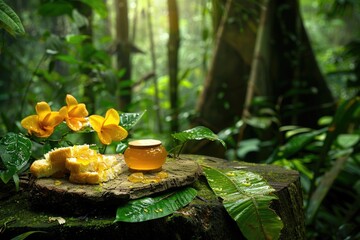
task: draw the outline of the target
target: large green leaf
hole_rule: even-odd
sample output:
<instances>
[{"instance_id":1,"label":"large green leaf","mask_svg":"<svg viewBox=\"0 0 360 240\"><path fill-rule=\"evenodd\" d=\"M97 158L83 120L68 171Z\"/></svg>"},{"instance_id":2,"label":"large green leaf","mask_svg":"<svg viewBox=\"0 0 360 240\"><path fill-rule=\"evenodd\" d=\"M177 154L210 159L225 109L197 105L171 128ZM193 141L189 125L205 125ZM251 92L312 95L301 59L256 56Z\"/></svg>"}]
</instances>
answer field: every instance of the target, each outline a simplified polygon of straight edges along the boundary
<instances>
[{"instance_id":1,"label":"large green leaf","mask_svg":"<svg viewBox=\"0 0 360 240\"><path fill-rule=\"evenodd\" d=\"M345 133L347 128L349 127L349 123L354 120L354 116L357 111L360 107L360 97L355 97L351 99L343 102L339 107L336 112L332 122L328 129L328 130L324 143L321 154L323 158L320 160L324 161L324 159L328 152L329 152L334 141L338 136L339 134L344 133Z\"/></svg>"},{"instance_id":2,"label":"large green leaf","mask_svg":"<svg viewBox=\"0 0 360 240\"><path fill-rule=\"evenodd\" d=\"M0 28L4 28L7 32L14 36L18 35L22 35L26 33L20 19L19 18L16 13L12 10L12 8L7 5L3 0L0 0Z\"/></svg>"},{"instance_id":3,"label":"large green leaf","mask_svg":"<svg viewBox=\"0 0 360 240\"><path fill-rule=\"evenodd\" d=\"M171 214L177 210L185 206L191 202L195 197L197 195L197 191L194 189L189 187L179 190L173 192L154 197L148 197L140 199L130 201L125 205L118 208L116 215L115 222L119 221L128 222L141 222L154 219L160 218Z\"/></svg>"},{"instance_id":4,"label":"large green leaf","mask_svg":"<svg viewBox=\"0 0 360 240\"><path fill-rule=\"evenodd\" d=\"M342 148L344 149L348 149L351 148L357 144L360 140L360 135L358 134L339 134L336 140L338 145Z\"/></svg>"},{"instance_id":5,"label":"large green leaf","mask_svg":"<svg viewBox=\"0 0 360 240\"><path fill-rule=\"evenodd\" d=\"M173 138L177 139L178 140L182 143L183 143L189 140L201 140L206 139L212 141L219 141L225 148L226 146L226 145L224 141L222 140L214 133L209 129L205 127L201 126L198 126L191 129L186 130L181 132L172 134Z\"/></svg>"},{"instance_id":6,"label":"large green leaf","mask_svg":"<svg viewBox=\"0 0 360 240\"><path fill-rule=\"evenodd\" d=\"M306 219L308 223L311 223L313 220L323 200L332 186L335 180L338 176L342 170L348 159L351 152L350 152L346 155L338 158L332 166L331 169L326 172L321 178L317 187L311 196L306 210Z\"/></svg>"},{"instance_id":7,"label":"large green leaf","mask_svg":"<svg viewBox=\"0 0 360 240\"><path fill-rule=\"evenodd\" d=\"M139 121L146 111L139 113L121 113L120 116L120 125L126 129L127 130L129 130L136 125L138 121Z\"/></svg>"},{"instance_id":8,"label":"large green leaf","mask_svg":"<svg viewBox=\"0 0 360 240\"><path fill-rule=\"evenodd\" d=\"M269 208L271 201L278 198L272 193L275 191L260 175L250 172L237 170L225 172L206 166L202 166L208 182L215 194L223 199L223 203L225 208L229 214L236 222L241 231L246 238L250 240L255 239L279 239L281 229L283 228L283 224L280 218L273 210Z\"/></svg>"},{"instance_id":9,"label":"large green leaf","mask_svg":"<svg viewBox=\"0 0 360 240\"><path fill-rule=\"evenodd\" d=\"M18 173L20 173L26 168L30 158L32 144L30 140L21 134L16 134L10 132L5 135L0 141L0 155L2 162L6 169L0 171L0 179L6 184L12 177L13 179L17 190L19 190L19 178Z\"/></svg>"},{"instance_id":10,"label":"large green leaf","mask_svg":"<svg viewBox=\"0 0 360 240\"><path fill-rule=\"evenodd\" d=\"M32 144L30 140L21 134L12 133L8 133L0 140L0 144L2 151L0 152L0 156L4 164L7 169L13 169L20 170L27 164L31 154L31 150Z\"/></svg>"},{"instance_id":11,"label":"large green leaf","mask_svg":"<svg viewBox=\"0 0 360 240\"><path fill-rule=\"evenodd\" d=\"M108 14L107 8L105 3L104 1L94 0L79 0L82 2L88 5L97 13L103 18L106 18Z\"/></svg>"},{"instance_id":12,"label":"large green leaf","mask_svg":"<svg viewBox=\"0 0 360 240\"><path fill-rule=\"evenodd\" d=\"M280 154L282 158L287 158L296 153L304 149L304 147L308 145L311 142L319 135L326 132L326 128L322 128L324 129L315 130L310 132L302 133L301 133L290 138L290 140L284 145L280 148L279 156Z\"/></svg>"}]
</instances>

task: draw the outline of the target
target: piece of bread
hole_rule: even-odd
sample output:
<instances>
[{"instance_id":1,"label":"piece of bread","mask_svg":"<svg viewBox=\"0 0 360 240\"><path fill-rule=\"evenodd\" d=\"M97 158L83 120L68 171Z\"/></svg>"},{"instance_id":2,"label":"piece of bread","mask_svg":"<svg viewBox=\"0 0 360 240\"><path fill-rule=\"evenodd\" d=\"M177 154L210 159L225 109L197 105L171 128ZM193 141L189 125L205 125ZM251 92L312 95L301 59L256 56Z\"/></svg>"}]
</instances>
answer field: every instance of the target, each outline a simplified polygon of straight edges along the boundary
<instances>
[{"instance_id":1,"label":"piece of bread","mask_svg":"<svg viewBox=\"0 0 360 240\"><path fill-rule=\"evenodd\" d=\"M85 184L97 184L102 182L106 182L110 180L115 178L121 171L121 165L122 164L118 163L115 165L111 166L111 167L101 171L96 171L76 172L71 172L69 177L69 181L76 183Z\"/></svg>"},{"instance_id":2,"label":"piece of bread","mask_svg":"<svg viewBox=\"0 0 360 240\"><path fill-rule=\"evenodd\" d=\"M46 159L40 159L42 160L37 160L33 162L33 163L30 167L30 171L35 177L40 178L44 177L48 177L52 175L58 171L58 169L53 168L52 164Z\"/></svg>"},{"instance_id":3,"label":"piece of bread","mask_svg":"<svg viewBox=\"0 0 360 240\"><path fill-rule=\"evenodd\" d=\"M96 184L110 180L116 177L121 171L121 165L115 156L107 156L99 154L94 150L89 148L89 145L75 145L77 146L70 147L58 148L51 151L45 155L45 159L37 160L31 165L30 170L33 175L38 178L45 177L61 177L69 173L69 180L75 183Z\"/></svg>"},{"instance_id":4,"label":"piece of bread","mask_svg":"<svg viewBox=\"0 0 360 240\"><path fill-rule=\"evenodd\" d=\"M71 148L69 147L64 147L62 148L57 148L52 150L46 154L44 155L45 159L38 160L34 161L30 168L30 172L38 178L45 177L49 177L54 175L61 176L66 172L65 163L67 157L71 156Z\"/></svg>"}]
</instances>

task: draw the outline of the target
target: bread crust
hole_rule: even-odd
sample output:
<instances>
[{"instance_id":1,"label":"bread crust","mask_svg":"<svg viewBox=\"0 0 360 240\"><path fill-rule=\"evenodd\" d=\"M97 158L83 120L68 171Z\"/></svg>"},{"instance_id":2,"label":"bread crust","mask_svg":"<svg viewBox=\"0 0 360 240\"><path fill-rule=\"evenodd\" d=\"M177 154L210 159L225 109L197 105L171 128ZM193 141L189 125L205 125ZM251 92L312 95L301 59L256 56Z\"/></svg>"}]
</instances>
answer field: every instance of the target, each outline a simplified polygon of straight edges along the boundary
<instances>
[{"instance_id":1,"label":"bread crust","mask_svg":"<svg viewBox=\"0 0 360 240\"><path fill-rule=\"evenodd\" d=\"M62 177L65 175L69 175L69 181L74 183L89 184L97 184L111 180L121 173L121 165L115 156L103 155L98 153L87 145L75 145L77 146L58 148L53 150L46 154L44 159L34 161L30 168L30 172L37 178L48 177Z\"/></svg>"}]
</instances>

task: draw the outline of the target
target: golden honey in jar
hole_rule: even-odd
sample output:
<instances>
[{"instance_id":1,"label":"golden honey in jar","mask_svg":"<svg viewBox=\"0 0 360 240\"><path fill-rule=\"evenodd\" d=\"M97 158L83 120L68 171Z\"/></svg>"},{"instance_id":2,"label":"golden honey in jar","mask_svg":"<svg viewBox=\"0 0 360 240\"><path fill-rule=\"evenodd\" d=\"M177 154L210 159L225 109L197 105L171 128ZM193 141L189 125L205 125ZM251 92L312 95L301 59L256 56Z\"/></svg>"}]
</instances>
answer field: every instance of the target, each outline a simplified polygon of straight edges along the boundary
<instances>
[{"instance_id":1,"label":"golden honey in jar","mask_svg":"<svg viewBox=\"0 0 360 240\"><path fill-rule=\"evenodd\" d=\"M124 153L124 160L130 170L146 171L161 170L163 164L166 162L167 152L165 148L159 140L149 139L142 139L140 140L136 140L128 142L128 147Z\"/></svg>"}]
</instances>

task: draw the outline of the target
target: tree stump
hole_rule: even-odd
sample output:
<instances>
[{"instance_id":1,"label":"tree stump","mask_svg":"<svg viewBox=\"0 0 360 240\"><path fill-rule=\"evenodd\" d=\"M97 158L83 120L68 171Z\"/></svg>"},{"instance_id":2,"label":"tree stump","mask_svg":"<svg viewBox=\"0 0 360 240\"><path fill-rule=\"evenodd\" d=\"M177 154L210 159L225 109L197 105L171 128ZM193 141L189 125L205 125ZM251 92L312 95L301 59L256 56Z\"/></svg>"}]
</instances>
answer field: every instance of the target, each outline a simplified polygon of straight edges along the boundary
<instances>
[{"instance_id":1,"label":"tree stump","mask_svg":"<svg viewBox=\"0 0 360 240\"><path fill-rule=\"evenodd\" d=\"M82 192L83 197L74 197L74 193L69 193L64 190L68 183L63 179L61 184L56 186L56 190L45 187L46 195L39 194L43 189L38 187L51 180L32 182L26 186L19 192L4 199L0 199L0 239L8 239L29 231L43 231L32 234L28 239L180 239L244 239L236 224L227 213L220 200L213 193L209 187L196 162L200 162L213 167L233 170L238 169L250 171L262 175L276 191L279 200L273 202L272 207L281 218L284 224L280 239L305 239L304 215L302 207L302 196L299 173L295 171L282 168L277 166L228 161L212 157L195 155L181 155L181 160L167 160L174 163L172 167L164 166L164 170L169 173L169 179L178 178L171 173L176 167L178 163L189 164L188 176L179 181L171 180L172 184L165 184L170 190L185 185L190 185L198 191L197 197L187 206L166 217L145 222L135 223L114 222L117 206L129 199L150 195L166 190L162 185L158 185L146 188L127 188L128 192L121 191L115 187L118 194L99 194L108 185L86 187L95 189L88 201L86 194ZM78 208L82 211L74 211ZM59 220L65 220L64 224ZM54 193L56 197L51 197Z\"/></svg>"},{"instance_id":2,"label":"tree stump","mask_svg":"<svg viewBox=\"0 0 360 240\"><path fill-rule=\"evenodd\" d=\"M194 160L180 159L181 160L168 159L162 168L161 172L167 175L164 179L160 179L156 177L158 172L144 172L145 181L149 181L147 183L137 182L132 182L128 181L128 177L134 172L129 170L124 161L123 155L116 155L117 159L121 162L122 168L122 173L116 178L110 181L95 185L74 184L65 179L44 178L38 179L32 179L30 186L31 203L33 207L46 208L51 209L54 205L59 209L61 214L68 213L80 215L89 213L89 209L105 211L109 209L112 210L121 204L133 199L136 199L175 188L189 185L195 182L202 173L200 166Z\"/></svg>"}]
</instances>

